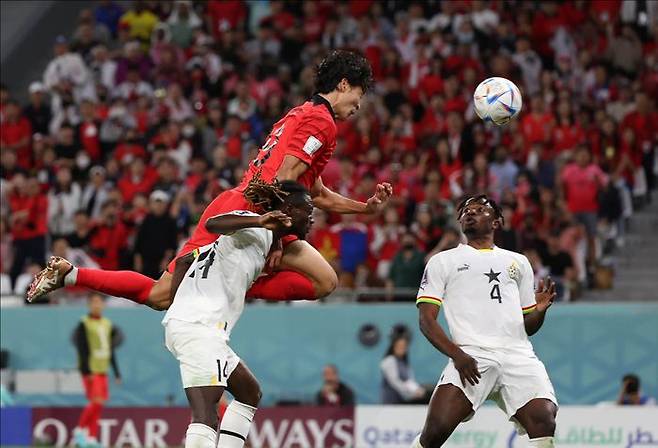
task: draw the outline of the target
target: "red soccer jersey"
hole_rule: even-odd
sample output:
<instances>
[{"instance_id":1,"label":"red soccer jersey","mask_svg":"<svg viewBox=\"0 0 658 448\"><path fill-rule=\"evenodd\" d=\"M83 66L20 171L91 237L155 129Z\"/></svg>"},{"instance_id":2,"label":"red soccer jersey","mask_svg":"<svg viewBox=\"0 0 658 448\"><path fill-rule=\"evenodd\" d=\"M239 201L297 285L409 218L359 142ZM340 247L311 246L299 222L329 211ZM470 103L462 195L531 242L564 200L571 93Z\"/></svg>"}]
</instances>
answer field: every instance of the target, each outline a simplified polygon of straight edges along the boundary
<instances>
[{"instance_id":1,"label":"red soccer jersey","mask_svg":"<svg viewBox=\"0 0 658 448\"><path fill-rule=\"evenodd\" d=\"M290 155L298 158L308 165L308 169L296 180L310 190L330 159L336 147L336 138L337 130L332 109L328 102L316 94L313 99L289 111L282 119L275 123L265 143L260 150L257 158L252 161L241 182L237 189L242 192L256 173L260 171L263 180L270 182L274 179L286 155Z\"/></svg>"}]
</instances>

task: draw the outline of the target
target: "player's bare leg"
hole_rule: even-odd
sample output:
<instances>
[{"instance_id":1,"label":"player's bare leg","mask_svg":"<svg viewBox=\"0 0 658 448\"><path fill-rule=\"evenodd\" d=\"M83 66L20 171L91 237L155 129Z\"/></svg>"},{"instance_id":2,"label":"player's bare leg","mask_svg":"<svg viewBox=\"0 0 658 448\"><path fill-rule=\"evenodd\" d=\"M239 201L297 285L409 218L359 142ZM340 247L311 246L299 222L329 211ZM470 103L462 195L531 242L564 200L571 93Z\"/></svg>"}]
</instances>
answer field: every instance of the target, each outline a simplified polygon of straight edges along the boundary
<instances>
[{"instance_id":1,"label":"player's bare leg","mask_svg":"<svg viewBox=\"0 0 658 448\"><path fill-rule=\"evenodd\" d=\"M514 416L527 432L530 439L530 446L533 448L552 448L554 445L553 438L556 426L555 420L557 412L557 406L551 401L547 399L533 399L519 409Z\"/></svg>"},{"instance_id":2,"label":"player's bare leg","mask_svg":"<svg viewBox=\"0 0 658 448\"><path fill-rule=\"evenodd\" d=\"M299 240L287 245L284 249L279 272L258 281L253 289L248 292L248 297L255 297L273 301L284 300L315 299L324 297L335 290L338 280L335 271L316 249L307 242ZM81 285L106 294L127 298L159 311L167 310L172 303L171 289L172 275L167 271L156 281L136 272L124 271L101 271L104 277L116 275L130 275L135 285L134 289L142 295L144 290L148 291L146 297L126 297L125 292L116 290L123 282L106 281L103 287L94 288L71 281L70 274L77 273L71 263L60 257L51 257L45 269L36 275L26 294L29 302L65 286Z\"/></svg>"},{"instance_id":3,"label":"player's bare leg","mask_svg":"<svg viewBox=\"0 0 658 448\"><path fill-rule=\"evenodd\" d=\"M451 384L443 384L436 388L429 403L428 412L424 426L420 436L415 439L412 448L440 448L450 436L457 426L473 412L472 405L464 394L461 389Z\"/></svg>"},{"instance_id":4,"label":"player's bare leg","mask_svg":"<svg viewBox=\"0 0 658 448\"><path fill-rule=\"evenodd\" d=\"M214 448L217 444L217 434L216 430L218 422L216 409L220 399L224 391L224 387L220 386L204 386L202 387L196 387L186 388L185 392L192 411L192 421L188 427L186 434L185 448Z\"/></svg>"},{"instance_id":5,"label":"player's bare leg","mask_svg":"<svg viewBox=\"0 0 658 448\"><path fill-rule=\"evenodd\" d=\"M227 389L234 397L225 412L218 435L214 428L218 428L217 407L225 388L221 386L192 387L185 390L192 412L192 422L188 428L185 448L212 448L219 446L230 448L240 448L244 446L250 427L262 394L258 382L245 364L241 361L229 377Z\"/></svg>"},{"instance_id":6,"label":"player's bare leg","mask_svg":"<svg viewBox=\"0 0 658 448\"><path fill-rule=\"evenodd\" d=\"M327 296L336 289L338 282L337 274L330 264L326 260L308 241L298 240L287 245L284 249L284 253L281 262L281 268L295 271L304 275L310 279L314 286L316 294L315 298L321 298Z\"/></svg>"},{"instance_id":7,"label":"player's bare leg","mask_svg":"<svg viewBox=\"0 0 658 448\"><path fill-rule=\"evenodd\" d=\"M171 274L164 272L160 279L156 281L139 273L130 271L120 271L84 270L90 272L102 273L102 276L108 278L105 282L97 283L97 287L79 283L76 278L80 274L75 266L64 258L53 256L49 260L45 268L37 274L28 289L27 298L30 302L65 286L84 286L102 293L127 298L160 311L168 309L171 302L169 295L171 286ZM115 277L121 276L121 279Z\"/></svg>"},{"instance_id":8,"label":"player's bare leg","mask_svg":"<svg viewBox=\"0 0 658 448\"><path fill-rule=\"evenodd\" d=\"M334 270L318 251L306 241L297 240L287 245L284 249L282 258L277 272L260 278L255 282L247 293L248 298L260 298L271 301L300 300L310 300L324 297L332 292L337 286L337 276Z\"/></svg>"}]
</instances>

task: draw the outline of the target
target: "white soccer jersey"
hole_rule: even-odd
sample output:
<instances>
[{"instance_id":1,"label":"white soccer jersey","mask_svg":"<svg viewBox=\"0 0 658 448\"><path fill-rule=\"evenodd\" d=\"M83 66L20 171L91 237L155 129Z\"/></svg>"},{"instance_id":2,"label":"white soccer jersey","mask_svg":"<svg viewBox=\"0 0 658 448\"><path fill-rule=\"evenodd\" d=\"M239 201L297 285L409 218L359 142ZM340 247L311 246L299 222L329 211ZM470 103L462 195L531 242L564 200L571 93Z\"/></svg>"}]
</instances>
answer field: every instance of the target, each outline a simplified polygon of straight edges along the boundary
<instances>
[{"instance_id":1,"label":"white soccer jersey","mask_svg":"<svg viewBox=\"0 0 658 448\"><path fill-rule=\"evenodd\" d=\"M430 303L444 308L452 339L458 346L474 346L486 348L509 348L532 349L524 327L523 314L532 311L536 305L534 294L534 275L529 262L524 255L499 248L479 250L462 243L456 248L439 253L431 258L427 264L420 286L416 303Z\"/></svg>"},{"instance_id":2,"label":"white soccer jersey","mask_svg":"<svg viewBox=\"0 0 658 448\"><path fill-rule=\"evenodd\" d=\"M195 260L188 270L178 288L173 303L168 310L162 322L164 326L169 320L175 319L186 322L199 323L221 329L227 341L230 333L243 311L246 292L262 271L273 240L272 232L263 228L245 228L228 235L221 235L214 243L201 247ZM236 211L231 213L250 216L259 216L254 213L246 211Z\"/></svg>"}]
</instances>

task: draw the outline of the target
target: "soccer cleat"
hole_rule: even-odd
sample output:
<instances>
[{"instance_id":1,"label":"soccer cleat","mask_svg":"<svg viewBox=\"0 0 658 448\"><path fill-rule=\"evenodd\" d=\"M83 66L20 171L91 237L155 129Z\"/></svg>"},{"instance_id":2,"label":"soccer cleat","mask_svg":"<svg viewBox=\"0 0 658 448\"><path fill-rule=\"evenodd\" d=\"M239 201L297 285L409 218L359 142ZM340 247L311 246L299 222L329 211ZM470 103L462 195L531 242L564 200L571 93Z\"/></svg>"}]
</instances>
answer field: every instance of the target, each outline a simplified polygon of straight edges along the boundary
<instances>
[{"instance_id":1,"label":"soccer cleat","mask_svg":"<svg viewBox=\"0 0 658 448\"><path fill-rule=\"evenodd\" d=\"M51 256L45 268L38 273L30 285L27 292L27 298L28 302L32 302L40 297L60 288L64 287L64 277L73 269L73 265L64 258L56 256Z\"/></svg>"},{"instance_id":2,"label":"soccer cleat","mask_svg":"<svg viewBox=\"0 0 658 448\"><path fill-rule=\"evenodd\" d=\"M78 448L86 448L88 444L88 432L86 428L82 428L76 427L73 432L73 441L72 446Z\"/></svg>"}]
</instances>

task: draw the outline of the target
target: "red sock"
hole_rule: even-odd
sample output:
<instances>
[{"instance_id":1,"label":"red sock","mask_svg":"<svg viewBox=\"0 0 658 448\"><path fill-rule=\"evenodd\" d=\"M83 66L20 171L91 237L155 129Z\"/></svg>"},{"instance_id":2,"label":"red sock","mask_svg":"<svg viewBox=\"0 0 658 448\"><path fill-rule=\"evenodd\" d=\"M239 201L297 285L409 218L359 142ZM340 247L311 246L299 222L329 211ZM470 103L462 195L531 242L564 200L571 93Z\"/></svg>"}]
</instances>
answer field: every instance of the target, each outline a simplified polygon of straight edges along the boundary
<instances>
[{"instance_id":1,"label":"red sock","mask_svg":"<svg viewBox=\"0 0 658 448\"><path fill-rule=\"evenodd\" d=\"M83 410L81 414L78 422L77 427L82 428L87 428L89 424L90 419L93 412L92 405L93 407L93 403L89 403Z\"/></svg>"},{"instance_id":2,"label":"red sock","mask_svg":"<svg viewBox=\"0 0 658 448\"><path fill-rule=\"evenodd\" d=\"M263 299L269 301L308 300L314 300L316 297L315 289L310 279L303 275L294 271L284 271L261 277L255 282L247 292L247 297Z\"/></svg>"},{"instance_id":3,"label":"red sock","mask_svg":"<svg viewBox=\"0 0 658 448\"><path fill-rule=\"evenodd\" d=\"M141 304L145 303L148 298L155 281L152 279L139 273L131 271L110 271L97 269L79 268L76 281L76 286L82 286L91 289L113 296L122 297Z\"/></svg>"},{"instance_id":4,"label":"red sock","mask_svg":"<svg viewBox=\"0 0 658 448\"><path fill-rule=\"evenodd\" d=\"M87 425L89 436L97 439L98 437L99 422L103 407L103 405L99 403L94 403L90 404L91 408L92 408Z\"/></svg>"}]
</instances>

